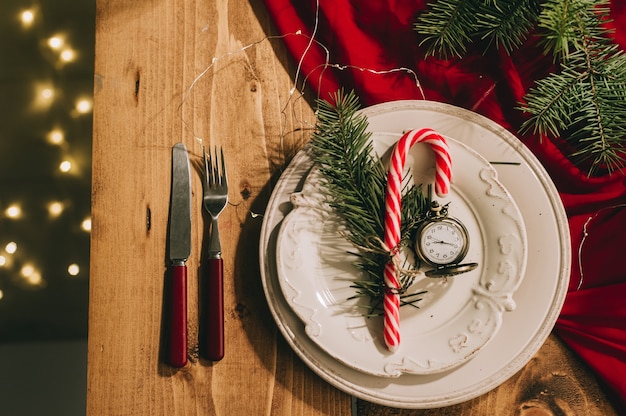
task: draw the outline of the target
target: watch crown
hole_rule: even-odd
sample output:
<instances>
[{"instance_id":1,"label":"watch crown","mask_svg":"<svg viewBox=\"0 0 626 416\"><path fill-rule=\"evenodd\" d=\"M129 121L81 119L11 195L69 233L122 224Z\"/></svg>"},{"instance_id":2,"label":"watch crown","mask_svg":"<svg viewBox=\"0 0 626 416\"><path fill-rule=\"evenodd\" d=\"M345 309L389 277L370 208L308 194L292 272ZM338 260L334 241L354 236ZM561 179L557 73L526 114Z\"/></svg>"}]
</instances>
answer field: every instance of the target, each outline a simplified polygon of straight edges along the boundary
<instances>
[{"instance_id":1,"label":"watch crown","mask_svg":"<svg viewBox=\"0 0 626 416\"><path fill-rule=\"evenodd\" d=\"M429 215L431 217L435 217L446 216L447 214L447 204L442 206L438 202L433 200L431 204Z\"/></svg>"}]
</instances>

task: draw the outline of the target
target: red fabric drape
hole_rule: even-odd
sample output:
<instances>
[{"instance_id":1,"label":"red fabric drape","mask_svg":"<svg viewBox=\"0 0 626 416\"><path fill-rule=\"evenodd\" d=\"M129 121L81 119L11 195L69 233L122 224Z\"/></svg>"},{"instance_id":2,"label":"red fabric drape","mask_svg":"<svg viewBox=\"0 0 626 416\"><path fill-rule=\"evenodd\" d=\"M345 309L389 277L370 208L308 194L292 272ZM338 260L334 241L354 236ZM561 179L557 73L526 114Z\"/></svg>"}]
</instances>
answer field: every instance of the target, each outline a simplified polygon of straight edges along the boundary
<instances>
[{"instance_id":1,"label":"red fabric drape","mask_svg":"<svg viewBox=\"0 0 626 416\"><path fill-rule=\"evenodd\" d=\"M372 0L368 1L330 0L265 0L266 6L295 61L301 63L301 77L322 99L342 88L355 90L364 106L401 99L425 99L447 103L475 111L493 120L517 134L523 115L516 108L534 82L555 70L552 58L544 56L532 37L518 50L511 55L496 51L471 50L461 59L443 60L425 56L412 25L417 14L425 8L426 0ZM567 144L558 139L539 138L531 135L521 137L517 135L542 162L556 184L568 215L572 240L572 255L573 259L570 290L555 329L556 333L587 362L614 395L618 406L626 407L626 330L626 208L626 170L600 176L590 177L584 166L576 166L569 158ZM612 14L615 40L622 48L626 47L626 0L612 0ZM579 254L580 242L583 283L577 291L580 279ZM394 68L405 68L399 71L384 73ZM587 234L583 242L583 229Z\"/></svg>"}]
</instances>

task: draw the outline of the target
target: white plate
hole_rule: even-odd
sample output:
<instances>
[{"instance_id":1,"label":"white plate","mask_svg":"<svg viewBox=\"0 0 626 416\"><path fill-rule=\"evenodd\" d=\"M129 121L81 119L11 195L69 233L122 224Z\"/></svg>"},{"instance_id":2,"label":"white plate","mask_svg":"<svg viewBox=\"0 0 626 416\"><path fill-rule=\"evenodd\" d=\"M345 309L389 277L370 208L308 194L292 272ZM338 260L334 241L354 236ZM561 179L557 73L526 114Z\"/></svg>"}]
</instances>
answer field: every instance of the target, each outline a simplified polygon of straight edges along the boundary
<instances>
[{"instance_id":1,"label":"white plate","mask_svg":"<svg viewBox=\"0 0 626 416\"><path fill-rule=\"evenodd\" d=\"M408 294L426 291L415 305L420 309L407 306L401 308L401 342L398 350L393 354L384 346L382 318L368 318L363 315L368 305L367 299L348 299L356 293L352 283L364 278L353 265L357 258L346 253L356 249L339 233L342 223L324 201L324 195L319 192L321 174L316 169L306 178L302 191L292 194L293 209L284 220L278 234L276 254L279 283L288 303L305 324L305 331L320 347L344 364L366 373L382 377L398 377L403 374L431 374L446 371L463 364L488 343L500 328L503 312L515 310L513 293L521 281L526 263L526 233L521 214L507 191L497 178L497 172L482 156L464 145L448 137L452 164L452 178L451 189L447 197L436 199L443 205L449 203L449 214L462 221L470 234L470 250L463 262L477 262L479 267L474 271L448 279L428 278L421 273L410 287ZM410 169L414 183L428 184L434 181L434 154L425 143L413 146L407 159L405 169ZM375 132L371 138L376 155L387 155L401 134Z\"/></svg>"},{"instance_id":2,"label":"white plate","mask_svg":"<svg viewBox=\"0 0 626 416\"><path fill-rule=\"evenodd\" d=\"M522 368L540 348L550 333L561 309L568 286L571 259L569 229L563 205L555 188L547 173L533 154L509 132L495 123L475 113L446 104L424 101L397 101L370 107L362 110L368 117L371 131L399 132L420 127L430 127L450 137L454 137L474 149L491 162L517 162L521 165L495 165L500 180L517 202L526 226L529 251L525 277L515 293L517 304L515 311L504 314L502 326L494 339L465 364L447 372L428 375L403 375L397 378L385 378L369 375L342 364L322 349L306 335L304 324L293 311L283 295L278 280L276 258L276 239L282 221L291 208L290 194L302 189L302 183L311 168L311 160L303 150L296 155L277 183L268 203L261 231L260 250L261 279L270 310L279 329L296 354L317 374L332 385L361 399L391 407L404 408L431 408L447 406L474 398L495 388Z\"/></svg>"}]
</instances>

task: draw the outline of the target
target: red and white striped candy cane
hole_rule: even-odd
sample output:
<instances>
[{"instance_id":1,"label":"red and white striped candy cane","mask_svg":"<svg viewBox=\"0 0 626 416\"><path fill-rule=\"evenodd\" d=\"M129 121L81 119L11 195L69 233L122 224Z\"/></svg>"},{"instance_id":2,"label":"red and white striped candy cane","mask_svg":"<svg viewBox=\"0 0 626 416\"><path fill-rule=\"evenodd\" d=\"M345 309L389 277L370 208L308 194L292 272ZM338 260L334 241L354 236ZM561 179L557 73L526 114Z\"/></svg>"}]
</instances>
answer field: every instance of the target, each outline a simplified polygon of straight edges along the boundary
<instances>
[{"instance_id":1,"label":"red and white striped candy cane","mask_svg":"<svg viewBox=\"0 0 626 416\"><path fill-rule=\"evenodd\" d=\"M384 243L386 248L392 251L392 256L398 256L396 250L401 238L401 197L403 170L408 152L415 143L428 143L435 153L436 160L435 191L438 196L444 196L449 192L451 173L451 159L447 142L444 138L431 129L426 128L419 130L413 130L406 133L397 142L392 154L387 179L387 186L385 204L385 225ZM383 305L384 313L384 340L389 350L395 352L400 344L399 317L400 299L399 290L401 286L394 261L389 261L384 268L384 281L386 288Z\"/></svg>"}]
</instances>

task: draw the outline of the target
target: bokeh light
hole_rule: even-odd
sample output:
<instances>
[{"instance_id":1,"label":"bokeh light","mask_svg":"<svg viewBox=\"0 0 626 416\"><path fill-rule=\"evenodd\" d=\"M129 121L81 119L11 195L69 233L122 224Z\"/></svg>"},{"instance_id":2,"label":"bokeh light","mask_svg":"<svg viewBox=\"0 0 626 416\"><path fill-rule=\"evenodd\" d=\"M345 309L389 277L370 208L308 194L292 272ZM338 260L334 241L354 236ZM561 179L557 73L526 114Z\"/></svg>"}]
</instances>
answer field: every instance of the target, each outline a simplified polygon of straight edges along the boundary
<instances>
[{"instance_id":1,"label":"bokeh light","mask_svg":"<svg viewBox=\"0 0 626 416\"><path fill-rule=\"evenodd\" d=\"M22 210L20 206L21 205L13 204L11 205L5 209L5 213L6 217L13 219L17 219L21 217L22 215Z\"/></svg>"},{"instance_id":2,"label":"bokeh light","mask_svg":"<svg viewBox=\"0 0 626 416\"><path fill-rule=\"evenodd\" d=\"M91 99L87 98L80 98L76 103L75 107L77 112L80 114L86 114L91 112L92 110L93 104Z\"/></svg>"},{"instance_id":3,"label":"bokeh light","mask_svg":"<svg viewBox=\"0 0 626 416\"><path fill-rule=\"evenodd\" d=\"M65 138L65 136L64 131L59 128L55 128L48 133L47 138L48 142L55 145L59 145L63 143Z\"/></svg>"},{"instance_id":4,"label":"bokeh light","mask_svg":"<svg viewBox=\"0 0 626 416\"><path fill-rule=\"evenodd\" d=\"M63 160L59 165L59 170L64 173L69 173L72 168L72 164L71 162L67 160Z\"/></svg>"},{"instance_id":5,"label":"bokeh light","mask_svg":"<svg viewBox=\"0 0 626 416\"><path fill-rule=\"evenodd\" d=\"M13 254L17 251L18 245L17 247L17 243L12 241L12 242L7 243L5 247L5 252L9 254Z\"/></svg>"},{"instance_id":6,"label":"bokeh light","mask_svg":"<svg viewBox=\"0 0 626 416\"><path fill-rule=\"evenodd\" d=\"M28 28L32 26L34 22L35 18L35 11L32 9L26 9L21 12L19 17L23 27Z\"/></svg>"},{"instance_id":7,"label":"bokeh light","mask_svg":"<svg viewBox=\"0 0 626 416\"><path fill-rule=\"evenodd\" d=\"M51 218L55 218L61 215L64 209L64 204L61 202L57 201L53 201L48 204L48 211L49 215Z\"/></svg>"},{"instance_id":8,"label":"bokeh light","mask_svg":"<svg viewBox=\"0 0 626 416\"><path fill-rule=\"evenodd\" d=\"M90 232L92 227L91 218L89 217L85 219L84 219L81 224L81 228L83 231Z\"/></svg>"},{"instance_id":9,"label":"bokeh light","mask_svg":"<svg viewBox=\"0 0 626 416\"><path fill-rule=\"evenodd\" d=\"M80 268L77 264L73 263L75 264L70 264L68 267L68 274L71 276L77 276L80 272Z\"/></svg>"},{"instance_id":10,"label":"bokeh light","mask_svg":"<svg viewBox=\"0 0 626 416\"><path fill-rule=\"evenodd\" d=\"M53 36L48 39L48 43L47 41L49 47L54 50L58 50L62 48L64 44L64 41L62 37L58 36Z\"/></svg>"}]
</instances>

